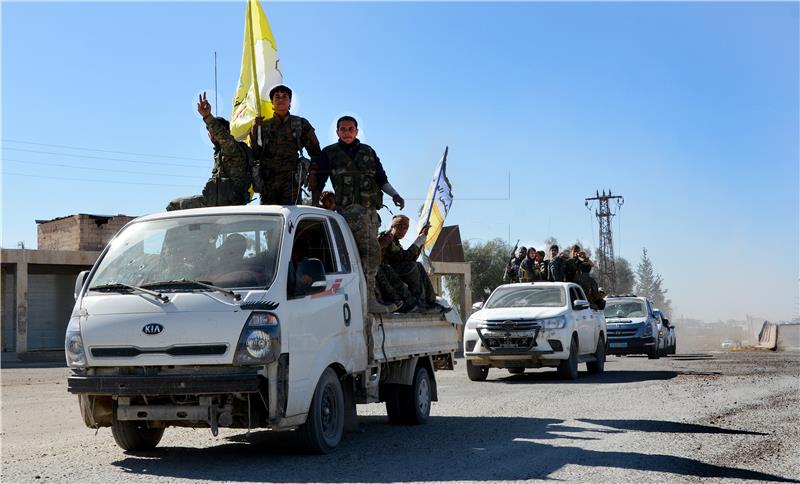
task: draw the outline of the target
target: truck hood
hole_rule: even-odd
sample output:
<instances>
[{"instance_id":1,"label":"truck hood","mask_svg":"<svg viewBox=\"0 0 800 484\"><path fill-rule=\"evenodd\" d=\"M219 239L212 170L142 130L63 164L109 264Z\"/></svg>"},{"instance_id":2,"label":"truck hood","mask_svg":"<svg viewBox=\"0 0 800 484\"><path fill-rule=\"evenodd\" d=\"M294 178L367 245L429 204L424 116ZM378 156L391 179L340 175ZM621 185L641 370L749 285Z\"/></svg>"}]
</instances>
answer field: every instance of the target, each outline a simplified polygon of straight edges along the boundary
<instances>
[{"instance_id":1,"label":"truck hood","mask_svg":"<svg viewBox=\"0 0 800 484\"><path fill-rule=\"evenodd\" d=\"M170 302L162 303L147 295L129 294L112 294L90 295L82 298L79 310L81 332L89 366L141 366L230 364L242 328L251 311L240 309L240 302L218 293L210 292L181 292L168 294Z\"/></svg>"},{"instance_id":2,"label":"truck hood","mask_svg":"<svg viewBox=\"0 0 800 484\"><path fill-rule=\"evenodd\" d=\"M505 320L517 320L540 319L548 318L560 315L564 313L564 307L555 308L543 307L541 308L492 308L482 309L471 316L471 319L476 319L488 321Z\"/></svg>"},{"instance_id":3,"label":"truck hood","mask_svg":"<svg viewBox=\"0 0 800 484\"><path fill-rule=\"evenodd\" d=\"M606 319L607 326L610 328L620 328L632 325L642 324L646 322L646 318L638 317L632 318L614 318Z\"/></svg>"}]
</instances>

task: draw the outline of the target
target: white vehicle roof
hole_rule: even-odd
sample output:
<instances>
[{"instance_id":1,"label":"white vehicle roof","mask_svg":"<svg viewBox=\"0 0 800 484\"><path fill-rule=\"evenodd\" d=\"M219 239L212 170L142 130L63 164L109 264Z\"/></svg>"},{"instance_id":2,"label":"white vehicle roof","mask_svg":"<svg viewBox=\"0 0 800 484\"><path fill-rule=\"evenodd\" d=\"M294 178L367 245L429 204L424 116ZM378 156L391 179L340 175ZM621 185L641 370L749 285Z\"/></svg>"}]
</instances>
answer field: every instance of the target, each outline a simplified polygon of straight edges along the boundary
<instances>
[{"instance_id":1,"label":"white vehicle roof","mask_svg":"<svg viewBox=\"0 0 800 484\"><path fill-rule=\"evenodd\" d=\"M497 287L529 287L533 285L536 286L556 286L561 287L569 285L578 285L570 282L550 282L538 281L536 282L524 282L518 283L504 284Z\"/></svg>"},{"instance_id":2,"label":"white vehicle roof","mask_svg":"<svg viewBox=\"0 0 800 484\"><path fill-rule=\"evenodd\" d=\"M156 213L143 216L131 221L135 222L200 215L249 214L267 214L282 215L288 218L304 214L329 215L336 215L336 213L322 208L301 205L293 206L269 205L243 205L239 206L228 206L190 209Z\"/></svg>"}]
</instances>

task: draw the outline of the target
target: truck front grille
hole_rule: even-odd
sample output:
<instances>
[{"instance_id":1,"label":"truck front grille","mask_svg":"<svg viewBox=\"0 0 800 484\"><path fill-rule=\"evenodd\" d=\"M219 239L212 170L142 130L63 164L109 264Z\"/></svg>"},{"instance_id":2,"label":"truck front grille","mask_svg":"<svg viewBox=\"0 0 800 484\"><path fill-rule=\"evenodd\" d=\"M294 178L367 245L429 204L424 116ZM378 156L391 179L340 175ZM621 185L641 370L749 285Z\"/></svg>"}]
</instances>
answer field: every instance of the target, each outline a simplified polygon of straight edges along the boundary
<instances>
[{"instance_id":1,"label":"truck front grille","mask_svg":"<svg viewBox=\"0 0 800 484\"><path fill-rule=\"evenodd\" d=\"M107 347L91 348L92 356L98 358L110 358L133 357L145 354L166 354L172 356L205 356L222 355L226 353L228 345L224 344L215 344L211 345L175 346L164 348L141 348L129 346L119 347Z\"/></svg>"},{"instance_id":2,"label":"truck front grille","mask_svg":"<svg viewBox=\"0 0 800 484\"><path fill-rule=\"evenodd\" d=\"M629 329L627 328L608 328L608 336L611 338L628 337L632 337L636 335L638 329L634 328Z\"/></svg>"}]
</instances>

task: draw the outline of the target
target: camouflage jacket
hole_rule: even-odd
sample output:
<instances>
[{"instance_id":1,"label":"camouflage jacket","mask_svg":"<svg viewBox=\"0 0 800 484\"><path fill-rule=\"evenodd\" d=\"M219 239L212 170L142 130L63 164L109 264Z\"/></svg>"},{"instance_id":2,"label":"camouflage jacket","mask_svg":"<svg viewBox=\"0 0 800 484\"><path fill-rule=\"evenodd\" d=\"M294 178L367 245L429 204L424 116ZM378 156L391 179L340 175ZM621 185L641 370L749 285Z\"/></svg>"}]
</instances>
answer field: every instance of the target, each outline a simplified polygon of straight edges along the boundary
<instances>
[{"instance_id":1,"label":"camouflage jacket","mask_svg":"<svg viewBox=\"0 0 800 484\"><path fill-rule=\"evenodd\" d=\"M214 165L212 169L212 178L228 178L238 185L248 184L250 173L249 165L248 148L244 143L236 141L225 126L210 115L203 118L208 130L212 135L216 141L214 149ZM243 189L247 190L248 186Z\"/></svg>"},{"instance_id":2,"label":"camouflage jacket","mask_svg":"<svg viewBox=\"0 0 800 484\"><path fill-rule=\"evenodd\" d=\"M351 205L361 205L367 208L377 210L382 207L382 186L387 183L388 179L378 156L372 148L357 139L349 145L340 141L324 148L319 156L311 161L318 168L317 187L323 187L330 176L338 208L345 207Z\"/></svg>"},{"instance_id":3,"label":"camouflage jacket","mask_svg":"<svg viewBox=\"0 0 800 484\"><path fill-rule=\"evenodd\" d=\"M294 172L297 168L297 162L302 153L302 149L306 150L309 156L313 158L321 154L320 146L313 127L305 118L289 114L284 119L274 116L264 121L261 127L261 141L260 146L255 142L253 148L255 158L269 170L277 172Z\"/></svg>"},{"instance_id":4,"label":"camouflage jacket","mask_svg":"<svg viewBox=\"0 0 800 484\"><path fill-rule=\"evenodd\" d=\"M416 261L420 253L420 248L413 244L410 245L407 249L403 249L398 239L392 237L392 241L390 245L382 251L382 261L392 266L407 262L412 262ZM379 238L391 232L390 229L379 234Z\"/></svg>"}]
</instances>

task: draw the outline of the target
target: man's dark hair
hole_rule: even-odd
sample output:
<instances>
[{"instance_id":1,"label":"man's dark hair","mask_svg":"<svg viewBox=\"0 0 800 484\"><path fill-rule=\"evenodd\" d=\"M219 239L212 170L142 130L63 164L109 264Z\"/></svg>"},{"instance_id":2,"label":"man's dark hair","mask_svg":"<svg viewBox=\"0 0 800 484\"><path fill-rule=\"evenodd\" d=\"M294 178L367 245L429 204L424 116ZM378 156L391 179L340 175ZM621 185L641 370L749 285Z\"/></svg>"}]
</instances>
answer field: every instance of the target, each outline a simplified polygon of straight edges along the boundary
<instances>
[{"instance_id":1,"label":"man's dark hair","mask_svg":"<svg viewBox=\"0 0 800 484\"><path fill-rule=\"evenodd\" d=\"M545 253L544 251L537 251L537 254L544 258L546 254Z\"/></svg>"},{"instance_id":2,"label":"man's dark hair","mask_svg":"<svg viewBox=\"0 0 800 484\"><path fill-rule=\"evenodd\" d=\"M353 122L355 127L358 128L358 123L357 121L354 117L347 115L340 117L337 121L336 127L338 131L340 124L340 123L344 121L349 121Z\"/></svg>"},{"instance_id":3,"label":"man's dark hair","mask_svg":"<svg viewBox=\"0 0 800 484\"><path fill-rule=\"evenodd\" d=\"M291 100L292 96L292 90L288 87L284 85L280 84L282 85L277 85L272 88L269 93L269 99L272 100L274 96L275 93L281 92L286 93L289 97Z\"/></svg>"},{"instance_id":4,"label":"man's dark hair","mask_svg":"<svg viewBox=\"0 0 800 484\"><path fill-rule=\"evenodd\" d=\"M524 246L520 246L518 250L521 251L525 251L523 252L527 253L527 248Z\"/></svg>"},{"instance_id":5,"label":"man's dark hair","mask_svg":"<svg viewBox=\"0 0 800 484\"><path fill-rule=\"evenodd\" d=\"M553 244L552 246L551 244L550 250L553 250L554 249L558 251L559 250L559 246L555 244Z\"/></svg>"}]
</instances>

